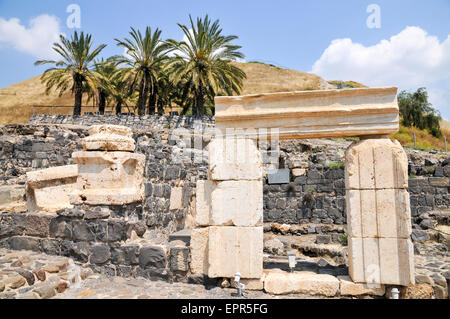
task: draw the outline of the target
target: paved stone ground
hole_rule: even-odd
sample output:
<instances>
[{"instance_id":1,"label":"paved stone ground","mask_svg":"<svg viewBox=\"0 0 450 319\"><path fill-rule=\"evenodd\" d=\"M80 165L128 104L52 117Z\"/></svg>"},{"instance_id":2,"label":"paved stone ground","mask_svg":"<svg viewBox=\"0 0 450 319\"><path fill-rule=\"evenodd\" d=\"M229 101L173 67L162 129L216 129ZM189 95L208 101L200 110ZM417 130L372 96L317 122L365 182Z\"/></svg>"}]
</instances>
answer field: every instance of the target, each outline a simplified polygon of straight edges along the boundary
<instances>
[{"instance_id":1,"label":"paved stone ground","mask_svg":"<svg viewBox=\"0 0 450 319\"><path fill-rule=\"evenodd\" d=\"M202 285L178 283L171 284L163 281L152 281L142 278L135 278L109 277L102 275L95 274L90 276L81 283L79 287L66 290L65 292L54 297L56 299L238 299L234 295L237 289L215 287L211 289L207 289ZM325 298L318 296L310 296L298 294L294 295L275 296L264 293L260 291L247 291L244 297L254 299L284 299L288 298L295 299L302 299Z\"/></svg>"},{"instance_id":2,"label":"paved stone ground","mask_svg":"<svg viewBox=\"0 0 450 319\"><path fill-rule=\"evenodd\" d=\"M58 293L65 291L68 287L79 284L82 280L94 272L90 269L81 267L75 264L73 260L69 258L57 256L51 256L30 251L13 251L4 249L0 249L0 299L47 299L52 297Z\"/></svg>"},{"instance_id":3,"label":"paved stone ground","mask_svg":"<svg viewBox=\"0 0 450 319\"><path fill-rule=\"evenodd\" d=\"M202 285L179 283L172 284L161 281L153 281L143 278L109 277L103 274L95 274L88 268L83 268L77 265L69 258L48 255L27 251L13 251L0 249L0 299L46 299L50 298L59 299L231 299L235 298L236 289L215 287L206 287ZM430 285L431 293L437 298L446 298L448 294L450 267L450 255L446 252L439 256L415 255L416 273L416 282L419 286L425 284ZM246 291L245 298L258 299L302 299L325 298L327 297L298 294L278 296L269 295L261 291ZM362 298L372 298L368 296Z\"/></svg>"}]
</instances>

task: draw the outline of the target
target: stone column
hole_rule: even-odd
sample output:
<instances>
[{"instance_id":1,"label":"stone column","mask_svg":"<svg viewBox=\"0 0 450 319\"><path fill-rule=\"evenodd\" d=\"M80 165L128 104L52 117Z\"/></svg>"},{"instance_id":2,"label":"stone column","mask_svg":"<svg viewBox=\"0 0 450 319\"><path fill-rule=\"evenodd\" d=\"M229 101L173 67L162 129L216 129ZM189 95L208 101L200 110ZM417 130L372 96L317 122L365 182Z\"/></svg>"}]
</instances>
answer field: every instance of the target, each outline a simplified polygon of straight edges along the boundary
<instances>
[{"instance_id":1,"label":"stone column","mask_svg":"<svg viewBox=\"0 0 450 319\"><path fill-rule=\"evenodd\" d=\"M410 239L411 229L411 218L408 188L408 164L406 154L398 141L392 141L388 138L368 137L352 144L346 151L346 170L345 175L347 210L349 273L354 282L373 284L383 284L407 286L414 283L414 260L413 245Z\"/></svg>"},{"instance_id":2,"label":"stone column","mask_svg":"<svg viewBox=\"0 0 450 319\"><path fill-rule=\"evenodd\" d=\"M109 205L116 206L133 203L143 200L144 196L144 185L143 180L145 161L145 155L133 153L135 149L135 142L132 137L132 130L126 127L110 125L98 125L90 128L89 132L90 136L82 140L83 151L72 153L73 160L78 164L78 175L76 189L71 197L71 203L75 205L80 205L84 204L93 205Z\"/></svg>"},{"instance_id":3,"label":"stone column","mask_svg":"<svg viewBox=\"0 0 450 319\"><path fill-rule=\"evenodd\" d=\"M233 278L236 272L241 272L242 278L255 279L262 277L263 261L263 201L262 160L254 140L234 137L225 139L216 138L209 145L209 181L198 181L196 196L196 214L195 218L198 228L193 230L191 239L192 257L191 269L193 273L200 273L205 274L212 278Z\"/></svg>"}]
</instances>

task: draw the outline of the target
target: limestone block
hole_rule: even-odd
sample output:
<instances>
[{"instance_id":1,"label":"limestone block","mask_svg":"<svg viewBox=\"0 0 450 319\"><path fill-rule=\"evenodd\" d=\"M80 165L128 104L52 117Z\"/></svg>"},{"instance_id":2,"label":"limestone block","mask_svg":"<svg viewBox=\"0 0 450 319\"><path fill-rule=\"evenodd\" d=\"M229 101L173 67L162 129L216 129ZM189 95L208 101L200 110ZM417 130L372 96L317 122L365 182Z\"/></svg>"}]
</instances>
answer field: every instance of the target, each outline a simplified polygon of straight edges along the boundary
<instances>
[{"instance_id":1,"label":"limestone block","mask_svg":"<svg viewBox=\"0 0 450 319\"><path fill-rule=\"evenodd\" d=\"M145 155L125 152L104 152L82 151L71 154L78 167L77 190L71 195L71 204L110 205L121 205L141 201L144 197L144 185L143 180L145 160Z\"/></svg>"},{"instance_id":2,"label":"limestone block","mask_svg":"<svg viewBox=\"0 0 450 319\"><path fill-rule=\"evenodd\" d=\"M223 138L219 137L212 140L209 144L209 174L210 180L218 181L229 180L262 180L262 158L254 140L242 138Z\"/></svg>"},{"instance_id":3,"label":"limestone block","mask_svg":"<svg viewBox=\"0 0 450 319\"><path fill-rule=\"evenodd\" d=\"M183 188L181 187L174 187L171 189L170 202L170 210L177 210L182 208L182 200Z\"/></svg>"},{"instance_id":4,"label":"limestone block","mask_svg":"<svg viewBox=\"0 0 450 319\"><path fill-rule=\"evenodd\" d=\"M397 87L389 88L375 88L332 90L285 92L256 94L252 95L219 97L215 97L215 114L216 128L223 131L227 128L248 129L253 129L252 134L256 135L259 128L278 129L280 139L332 137L392 134L397 132L399 128L399 114L397 98Z\"/></svg>"},{"instance_id":5,"label":"limestone block","mask_svg":"<svg viewBox=\"0 0 450 319\"><path fill-rule=\"evenodd\" d=\"M395 188L408 189L408 163L406 154L402 147L398 141L392 141L388 138L369 138L353 143L346 151L346 156L345 179L347 189L376 189Z\"/></svg>"},{"instance_id":6,"label":"limestone block","mask_svg":"<svg viewBox=\"0 0 450 319\"><path fill-rule=\"evenodd\" d=\"M37 171L32 171L27 173L27 181L26 190L28 211L32 212L36 211L47 212L54 212L58 210L73 207L70 202L70 196L74 189L75 188L78 175L78 169L77 165L68 165L64 166L54 167Z\"/></svg>"},{"instance_id":7,"label":"limestone block","mask_svg":"<svg viewBox=\"0 0 450 319\"><path fill-rule=\"evenodd\" d=\"M245 227L262 226L263 212L263 186L262 181L223 181L219 182L205 181L201 181L197 186L197 209L196 220L198 225L223 226L241 226Z\"/></svg>"},{"instance_id":8,"label":"limestone block","mask_svg":"<svg viewBox=\"0 0 450 319\"><path fill-rule=\"evenodd\" d=\"M409 239L385 238L349 238L349 245L348 256L349 272L350 276L354 282L359 283L395 285L399 285L406 286L410 284L414 284L414 255L412 243Z\"/></svg>"},{"instance_id":9,"label":"limestone block","mask_svg":"<svg viewBox=\"0 0 450 319\"><path fill-rule=\"evenodd\" d=\"M378 237L383 238L400 238L409 239L412 231L411 221L410 200L408 191L404 189L384 189L382 190L376 190L376 197L377 215L378 223Z\"/></svg>"},{"instance_id":10,"label":"limestone block","mask_svg":"<svg viewBox=\"0 0 450 319\"><path fill-rule=\"evenodd\" d=\"M409 238L411 233L411 216L409 194L406 189L378 189L376 190L347 190L346 201L347 199L347 210L348 230L350 237L381 238Z\"/></svg>"},{"instance_id":11,"label":"limestone block","mask_svg":"<svg viewBox=\"0 0 450 319\"><path fill-rule=\"evenodd\" d=\"M213 181L205 180L198 180L196 186L196 204L195 223L200 226L209 226L210 221L211 205L211 193L214 188L215 184Z\"/></svg>"},{"instance_id":12,"label":"limestone block","mask_svg":"<svg viewBox=\"0 0 450 319\"><path fill-rule=\"evenodd\" d=\"M132 130L128 127L112 125L95 125L90 128L89 131L90 136L87 137L82 140L82 146L84 150L101 151L128 151L133 152L135 149L135 142L132 136Z\"/></svg>"},{"instance_id":13,"label":"limestone block","mask_svg":"<svg viewBox=\"0 0 450 319\"><path fill-rule=\"evenodd\" d=\"M294 293L299 293L313 295L321 295L330 297L334 296L338 293L340 281L336 277L324 274L318 274L311 272L296 272L292 273L276 270L272 270L267 272L264 282L264 288L267 293L278 295Z\"/></svg>"},{"instance_id":14,"label":"limestone block","mask_svg":"<svg viewBox=\"0 0 450 319\"><path fill-rule=\"evenodd\" d=\"M208 245L209 227L203 228L197 228L192 230L191 235L190 245L191 253L191 259L190 266L192 274L208 274Z\"/></svg>"},{"instance_id":15,"label":"limestone block","mask_svg":"<svg viewBox=\"0 0 450 319\"><path fill-rule=\"evenodd\" d=\"M346 193L347 225L347 229L349 237L357 237L362 238L362 232L361 209L361 205L360 190L347 190Z\"/></svg>"},{"instance_id":16,"label":"limestone block","mask_svg":"<svg viewBox=\"0 0 450 319\"><path fill-rule=\"evenodd\" d=\"M374 238L349 238L348 243L348 264L350 276L354 282L363 283L380 284L380 271L379 262L378 243L378 239Z\"/></svg>"},{"instance_id":17,"label":"limestone block","mask_svg":"<svg viewBox=\"0 0 450 319\"><path fill-rule=\"evenodd\" d=\"M365 283L365 275L363 259L363 253L362 238L352 238L348 237L348 262L349 274L353 281L359 283Z\"/></svg>"},{"instance_id":18,"label":"limestone block","mask_svg":"<svg viewBox=\"0 0 450 319\"><path fill-rule=\"evenodd\" d=\"M235 273L240 272L243 278L252 279L261 278L263 266L263 227L226 227L228 226L219 227L213 226L209 228L209 236L208 259L209 263L208 276L211 278L223 277L228 278L234 277Z\"/></svg>"},{"instance_id":19,"label":"limestone block","mask_svg":"<svg viewBox=\"0 0 450 319\"><path fill-rule=\"evenodd\" d=\"M382 284L377 288L367 284L357 283L353 282L349 276L340 276L336 277L340 280L340 293L342 297L348 295L353 296L366 295L370 295L383 296L385 293L385 288Z\"/></svg>"},{"instance_id":20,"label":"limestone block","mask_svg":"<svg viewBox=\"0 0 450 319\"><path fill-rule=\"evenodd\" d=\"M399 285L406 286L415 284L414 269L414 252L412 243L409 239L379 238L380 262L381 282L384 284Z\"/></svg>"}]
</instances>

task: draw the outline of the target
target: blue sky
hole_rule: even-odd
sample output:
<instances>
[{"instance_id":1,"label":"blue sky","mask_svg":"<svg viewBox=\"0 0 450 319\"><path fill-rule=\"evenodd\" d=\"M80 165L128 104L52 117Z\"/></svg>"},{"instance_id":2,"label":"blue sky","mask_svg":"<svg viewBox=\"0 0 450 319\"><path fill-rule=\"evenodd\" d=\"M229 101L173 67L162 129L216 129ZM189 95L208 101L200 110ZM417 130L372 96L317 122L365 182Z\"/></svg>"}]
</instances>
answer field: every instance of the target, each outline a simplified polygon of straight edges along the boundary
<instances>
[{"instance_id":1,"label":"blue sky","mask_svg":"<svg viewBox=\"0 0 450 319\"><path fill-rule=\"evenodd\" d=\"M182 33L176 23L188 24L188 14L197 17L208 13L213 19L220 19L225 34L237 34L247 61L256 60L303 71L316 73L328 80L338 79L359 81L370 86L398 86L402 89L414 89L424 85L429 89L431 101L441 112L446 119L450 118L450 0L413 1L409 0L384 1L341 0L302 1L230 0L225 1L201 0L183 1L173 0L169 2L132 0L125 1L43 0L39 1L19 0L0 0L0 88L16 83L41 73L45 67L33 67L35 59L51 56L51 44L59 32L70 35L74 30L67 27L67 5L78 4L81 9L81 30L92 33L96 44L104 43L108 45L104 52L105 57L116 54L122 54L123 50L115 45L114 38L126 37L130 26L142 29L147 25L162 29L164 38L182 39ZM371 14L366 11L370 4L376 4L380 10L380 28L368 28L366 21Z\"/></svg>"}]
</instances>

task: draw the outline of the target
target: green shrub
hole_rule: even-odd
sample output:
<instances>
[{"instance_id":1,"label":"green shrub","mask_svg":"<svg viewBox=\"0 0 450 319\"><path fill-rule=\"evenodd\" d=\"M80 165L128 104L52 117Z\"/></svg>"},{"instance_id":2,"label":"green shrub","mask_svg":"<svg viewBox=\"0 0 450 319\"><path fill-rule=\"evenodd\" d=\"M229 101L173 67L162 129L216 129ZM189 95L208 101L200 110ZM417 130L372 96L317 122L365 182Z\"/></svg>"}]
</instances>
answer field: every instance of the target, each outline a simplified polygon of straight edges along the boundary
<instances>
[{"instance_id":1,"label":"green shrub","mask_svg":"<svg viewBox=\"0 0 450 319\"><path fill-rule=\"evenodd\" d=\"M329 169L333 170L344 169L345 167L345 163L341 161L338 161L336 162L333 161L329 163Z\"/></svg>"}]
</instances>

